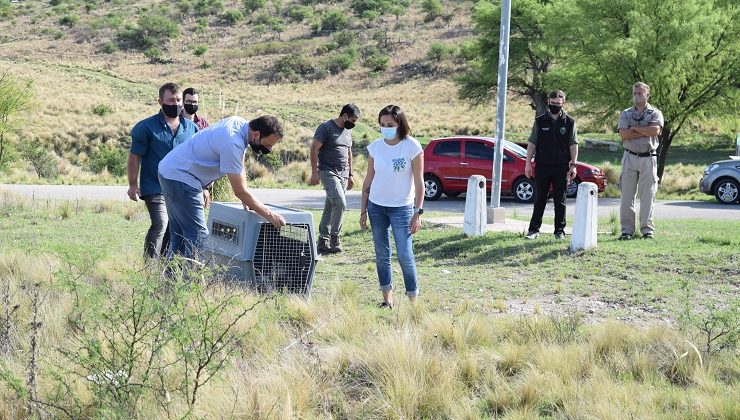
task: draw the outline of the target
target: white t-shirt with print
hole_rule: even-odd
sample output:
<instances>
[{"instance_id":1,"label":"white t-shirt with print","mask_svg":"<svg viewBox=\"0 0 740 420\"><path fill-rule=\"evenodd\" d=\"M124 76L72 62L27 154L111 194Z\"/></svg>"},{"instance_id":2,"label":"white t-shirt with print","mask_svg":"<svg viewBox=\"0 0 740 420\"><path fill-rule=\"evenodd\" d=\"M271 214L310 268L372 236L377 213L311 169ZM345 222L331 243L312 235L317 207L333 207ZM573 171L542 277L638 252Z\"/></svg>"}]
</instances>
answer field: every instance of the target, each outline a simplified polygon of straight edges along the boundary
<instances>
[{"instance_id":1,"label":"white t-shirt with print","mask_svg":"<svg viewBox=\"0 0 740 420\"><path fill-rule=\"evenodd\" d=\"M413 204L414 200L414 183L411 161L423 152L420 144L415 138L407 136L404 140L393 146L387 144L383 138L374 141L367 146L368 152L374 160L375 175L370 187L369 200L378 205L389 207L401 207Z\"/></svg>"}]
</instances>

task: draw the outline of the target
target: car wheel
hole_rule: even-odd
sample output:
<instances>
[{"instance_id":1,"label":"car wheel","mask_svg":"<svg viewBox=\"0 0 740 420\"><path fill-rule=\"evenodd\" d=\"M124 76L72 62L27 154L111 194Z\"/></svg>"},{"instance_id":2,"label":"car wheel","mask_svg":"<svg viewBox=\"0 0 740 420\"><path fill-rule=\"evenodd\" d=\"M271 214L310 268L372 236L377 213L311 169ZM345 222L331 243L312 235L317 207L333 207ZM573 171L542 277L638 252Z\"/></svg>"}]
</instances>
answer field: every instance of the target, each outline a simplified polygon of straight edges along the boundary
<instances>
[{"instance_id":1,"label":"car wheel","mask_svg":"<svg viewBox=\"0 0 740 420\"><path fill-rule=\"evenodd\" d=\"M577 197L578 187L580 185L581 181L577 178L576 178L567 186L565 194L567 198L575 198Z\"/></svg>"},{"instance_id":2,"label":"car wheel","mask_svg":"<svg viewBox=\"0 0 740 420\"><path fill-rule=\"evenodd\" d=\"M532 180L528 178L521 178L517 181L516 181L513 187L513 194L517 202L529 203L533 202L535 197L535 186Z\"/></svg>"},{"instance_id":3,"label":"car wheel","mask_svg":"<svg viewBox=\"0 0 740 420\"><path fill-rule=\"evenodd\" d=\"M718 202L724 204L731 204L737 202L739 197L740 185L737 180L729 178L723 178L718 181L715 187L715 196Z\"/></svg>"},{"instance_id":4,"label":"car wheel","mask_svg":"<svg viewBox=\"0 0 740 420\"><path fill-rule=\"evenodd\" d=\"M441 181L436 176L429 174L424 174L425 198L427 200L434 201L439 199L443 193Z\"/></svg>"},{"instance_id":5,"label":"car wheel","mask_svg":"<svg viewBox=\"0 0 740 420\"><path fill-rule=\"evenodd\" d=\"M462 193L460 192L445 192L444 194L449 197L453 198L457 197Z\"/></svg>"}]
</instances>

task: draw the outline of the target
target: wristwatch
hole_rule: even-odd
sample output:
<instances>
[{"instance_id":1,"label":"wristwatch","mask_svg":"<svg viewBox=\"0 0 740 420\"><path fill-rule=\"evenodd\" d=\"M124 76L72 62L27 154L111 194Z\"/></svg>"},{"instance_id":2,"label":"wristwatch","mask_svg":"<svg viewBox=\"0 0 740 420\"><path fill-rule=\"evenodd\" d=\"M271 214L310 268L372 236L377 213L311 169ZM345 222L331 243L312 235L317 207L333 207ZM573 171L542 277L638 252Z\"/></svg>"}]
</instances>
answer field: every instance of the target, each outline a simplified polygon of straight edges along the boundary
<instances>
[{"instance_id":1,"label":"wristwatch","mask_svg":"<svg viewBox=\"0 0 740 420\"><path fill-rule=\"evenodd\" d=\"M422 208L414 208L414 212L419 215L422 215L424 213L424 209Z\"/></svg>"}]
</instances>

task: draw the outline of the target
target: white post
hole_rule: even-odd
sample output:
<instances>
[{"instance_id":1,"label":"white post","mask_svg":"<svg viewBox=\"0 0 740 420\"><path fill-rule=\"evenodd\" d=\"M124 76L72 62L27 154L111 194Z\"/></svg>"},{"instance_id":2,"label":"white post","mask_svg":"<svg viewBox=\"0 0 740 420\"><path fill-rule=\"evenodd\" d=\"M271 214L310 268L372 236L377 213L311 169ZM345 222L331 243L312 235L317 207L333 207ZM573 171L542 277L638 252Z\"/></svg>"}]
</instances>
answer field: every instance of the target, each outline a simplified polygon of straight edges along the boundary
<instances>
[{"instance_id":1,"label":"white post","mask_svg":"<svg viewBox=\"0 0 740 420\"><path fill-rule=\"evenodd\" d=\"M570 249L572 251L591 248L597 246L597 231L598 227L597 220L598 190L596 184L588 182L580 183L578 188Z\"/></svg>"},{"instance_id":2,"label":"white post","mask_svg":"<svg viewBox=\"0 0 740 420\"><path fill-rule=\"evenodd\" d=\"M469 236L481 236L485 235L487 228L486 195L486 177L478 175L472 175L468 181L463 228L463 234Z\"/></svg>"}]
</instances>

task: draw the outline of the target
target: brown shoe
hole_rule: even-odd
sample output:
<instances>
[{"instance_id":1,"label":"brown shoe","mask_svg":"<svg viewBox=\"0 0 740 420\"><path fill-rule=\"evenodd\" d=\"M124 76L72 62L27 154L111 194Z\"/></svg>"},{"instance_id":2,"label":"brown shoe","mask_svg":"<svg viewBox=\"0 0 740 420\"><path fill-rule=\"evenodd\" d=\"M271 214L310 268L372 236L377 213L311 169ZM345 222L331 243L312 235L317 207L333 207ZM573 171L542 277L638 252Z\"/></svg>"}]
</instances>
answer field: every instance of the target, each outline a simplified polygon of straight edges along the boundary
<instances>
[{"instance_id":1,"label":"brown shoe","mask_svg":"<svg viewBox=\"0 0 740 420\"><path fill-rule=\"evenodd\" d=\"M329 246L329 242L327 238L320 238L317 247L318 253L323 254L328 254L332 252L330 247Z\"/></svg>"},{"instance_id":2,"label":"brown shoe","mask_svg":"<svg viewBox=\"0 0 740 420\"><path fill-rule=\"evenodd\" d=\"M343 251L341 245L341 241L339 236L331 236L330 247L330 252L335 253L339 253Z\"/></svg>"}]
</instances>

